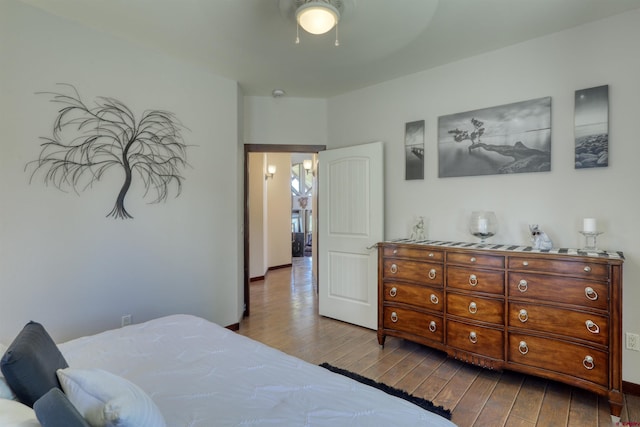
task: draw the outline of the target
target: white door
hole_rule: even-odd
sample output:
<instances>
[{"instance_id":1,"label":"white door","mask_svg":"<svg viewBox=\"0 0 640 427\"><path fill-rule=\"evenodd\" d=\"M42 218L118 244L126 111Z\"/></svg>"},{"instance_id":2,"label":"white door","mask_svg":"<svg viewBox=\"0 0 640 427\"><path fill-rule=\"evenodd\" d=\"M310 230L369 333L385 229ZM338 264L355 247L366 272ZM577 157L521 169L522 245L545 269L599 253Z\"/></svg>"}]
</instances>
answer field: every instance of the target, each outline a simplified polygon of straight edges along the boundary
<instances>
[{"instance_id":1,"label":"white door","mask_svg":"<svg viewBox=\"0 0 640 427\"><path fill-rule=\"evenodd\" d=\"M318 272L319 276L319 314L372 329L377 329L377 252L374 245L384 239L383 170L383 142L376 142L367 144L319 152L318 242L319 246Z\"/></svg>"}]
</instances>

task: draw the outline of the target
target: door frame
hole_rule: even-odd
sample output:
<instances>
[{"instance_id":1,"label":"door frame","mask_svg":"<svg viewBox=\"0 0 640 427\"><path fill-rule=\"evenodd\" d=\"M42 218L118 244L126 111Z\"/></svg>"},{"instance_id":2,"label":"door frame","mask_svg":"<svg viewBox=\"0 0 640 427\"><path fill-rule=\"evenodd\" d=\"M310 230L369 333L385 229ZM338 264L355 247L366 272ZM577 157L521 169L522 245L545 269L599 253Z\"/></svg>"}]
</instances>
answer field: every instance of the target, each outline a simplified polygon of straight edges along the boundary
<instances>
[{"instance_id":1,"label":"door frame","mask_svg":"<svg viewBox=\"0 0 640 427\"><path fill-rule=\"evenodd\" d=\"M316 153L326 150L326 145L295 145L273 144L244 144L244 223L243 227L244 233L244 302L243 318L250 315L250 266L249 262L250 258L249 244L250 240L249 213L249 174L248 165L249 153Z\"/></svg>"}]
</instances>

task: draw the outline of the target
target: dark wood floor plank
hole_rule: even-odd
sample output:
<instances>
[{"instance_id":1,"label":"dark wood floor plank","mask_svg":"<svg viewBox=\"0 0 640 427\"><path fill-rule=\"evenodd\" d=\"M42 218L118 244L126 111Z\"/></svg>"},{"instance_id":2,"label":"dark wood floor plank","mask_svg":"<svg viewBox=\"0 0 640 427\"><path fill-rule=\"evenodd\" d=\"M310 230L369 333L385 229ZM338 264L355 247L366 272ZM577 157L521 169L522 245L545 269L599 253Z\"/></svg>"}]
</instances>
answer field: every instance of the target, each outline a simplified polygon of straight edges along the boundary
<instances>
[{"instance_id":1,"label":"dark wood floor plank","mask_svg":"<svg viewBox=\"0 0 640 427\"><path fill-rule=\"evenodd\" d=\"M547 381L536 377L526 376L524 380L508 419L508 424L511 424L511 418L528 421L535 423L541 408L547 385Z\"/></svg>"},{"instance_id":2,"label":"dark wood floor plank","mask_svg":"<svg viewBox=\"0 0 640 427\"><path fill-rule=\"evenodd\" d=\"M504 372L473 426L504 426L519 392L524 378L522 375L509 372Z\"/></svg>"},{"instance_id":3,"label":"dark wood floor plank","mask_svg":"<svg viewBox=\"0 0 640 427\"><path fill-rule=\"evenodd\" d=\"M576 388L572 389L572 396L570 404L568 424L571 426L598 427L598 396L592 393Z\"/></svg>"},{"instance_id":4,"label":"dark wood floor plank","mask_svg":"<svg viewBox=\"0 0 640 427\"><path fill-rule=\"evenodd\" d=\"M380 348L374 331L324 317L318 315L317 292L310 273L311 265L309 258L294 258L293 267L270 271L263 281L251 282L251 316L242 320L238 332L314 364L325 362L359 373L452 409L452 421L461 427L480 426L542 426L612 426L608 403L606 398L558 383L516 373L490 371L447 358L443 352L393 337L387 337L384 348ZM621 423L640 423L640 396L625 395Z\"/></svg>"},{"instance_id":5,"label":"dark wood floor plank","mask_svg":"<svg viewBox=\"0 0 640 427\"><path fill-rule=\"evenodd\" d=\"M478 369L470 365L462 365L456 373L447 383L433 400L445 408L452 409L456 406L474 382L480 373Z\"/></svg>"},{"instance_id":6,"label":"dark wood floor plank","mask_svg":"<svg viewBox=\"0 0 640 427\"><path fill-rule=\"evenodd\" d=\"M483 371L479 370L479 374L453 410L452 415L452 421L461 427L468 427L474 424L496 386L501 375L501 373L493 371Z\"/></svg>"},{"instance_id":7,"label":"dark wood floor plank","mask_svg":"<svg viewBox=\"0 0 640 427\"><path fill-rule=\"evenodd\" d=\"M446 362L446 359L443 353L435 352L428 355L422 360L419 365L396 383L396 387L404 390L410 393L414 394L417 388L423 383L428 380L436 369L442 364Z\"/></svg>"},{"instance_id":8,"label":"dark wood floor plank","mask_svg":"<svg viewBox=\"0 0 640 427\"><path fill-rule=\"evenodd\" d=\"M636 426L640 426L640 396L636 396L627 394L625 396L627 420L620 420L630 423L635 423Z\"/></svg>"},{"instance_id":9,"label":"dark wood floor plank","mask_svg":"<svg viewBox=\"0 0 640 427\"><path fill-rule=\"evenodd\" d=\"M560 383L549 381L538 419L539 424L551 427L558 426L568 426L569 414L571 400L572 388L566 385Z\"/></svg>"}]
</instances>

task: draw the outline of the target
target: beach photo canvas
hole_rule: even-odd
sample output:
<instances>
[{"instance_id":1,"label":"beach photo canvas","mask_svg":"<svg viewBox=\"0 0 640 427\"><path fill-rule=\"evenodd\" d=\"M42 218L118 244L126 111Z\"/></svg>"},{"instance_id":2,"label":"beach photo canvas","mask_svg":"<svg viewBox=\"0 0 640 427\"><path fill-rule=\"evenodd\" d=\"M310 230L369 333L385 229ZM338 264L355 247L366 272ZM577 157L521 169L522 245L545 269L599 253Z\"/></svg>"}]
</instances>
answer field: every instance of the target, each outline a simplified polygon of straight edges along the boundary
<instances>
[{"instance_id":1,"label":"beach photo canvas","mask_svg":"<svg viewBox=\"0 0 640 427\"><path fill-rule=\"evenodd\" d=\"M608 167L608 154L609 146L608 131L609 89L607 85L575 91L575 128L574 132L575 142L575 169L603 167Z\"/></svg>"},{"instance_id":2,"label":"beach photo canvas","mask_svg":"<svg viewBox=\"0 0 640 427\"><path fill-rule=\"evenodd\" d=\"M407 122L405 125L405 180L420 180L424 179L424 141L425 123L424 119L419 121Z\"/></svg>"}]
</instances>

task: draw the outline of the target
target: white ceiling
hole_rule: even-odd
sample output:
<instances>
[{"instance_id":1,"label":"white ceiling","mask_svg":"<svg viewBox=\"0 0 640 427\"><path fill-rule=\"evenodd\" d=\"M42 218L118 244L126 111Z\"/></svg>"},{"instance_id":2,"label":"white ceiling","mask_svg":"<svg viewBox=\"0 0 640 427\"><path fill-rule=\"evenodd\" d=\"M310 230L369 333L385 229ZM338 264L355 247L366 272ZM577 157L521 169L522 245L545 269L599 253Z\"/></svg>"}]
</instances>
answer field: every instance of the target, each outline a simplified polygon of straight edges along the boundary
<instances>
[{"instance_id":1,"label":"white ceiling","mask_svg":"<svg viewBox=\"0 0 640 427\"><path fill-rule=\"evenodd\" d=\"M273 89L283 89L288 96L325 98L506 46L634 9L640 8L640 0L344 0L344 10L339 27L340 47L334 47L335 31L315 37L300 30L300 44L295 44L296 26L293 14L295 0L21 0L26 3L87 26L203 66L218 75L238 81L246 95L270 95Z\"/></svg>"}]
</instances>

